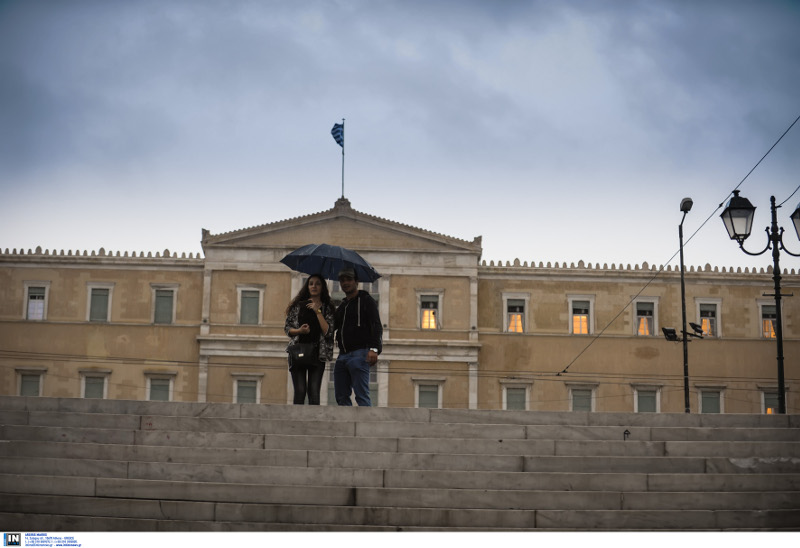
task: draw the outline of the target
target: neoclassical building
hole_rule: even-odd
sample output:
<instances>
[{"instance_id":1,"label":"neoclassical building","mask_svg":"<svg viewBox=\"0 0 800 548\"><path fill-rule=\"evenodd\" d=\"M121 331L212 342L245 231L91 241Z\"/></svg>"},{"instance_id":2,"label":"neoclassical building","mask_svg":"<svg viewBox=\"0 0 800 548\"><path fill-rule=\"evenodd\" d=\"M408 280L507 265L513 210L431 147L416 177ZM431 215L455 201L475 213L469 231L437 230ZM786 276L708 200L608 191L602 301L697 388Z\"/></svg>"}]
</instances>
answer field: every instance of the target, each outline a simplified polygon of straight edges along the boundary
<instances>
[{"instance_id":1,"label":"neoclassical building","mask_svg":"<svg viewBox=\"0 0 800 548\"><path fill-rule=\"evenodd\" d=\"M355 211L344 197L327 211L221 234L201 233L204 257L164 252L155 254L5 250L0 256L0 393L36 396L285 404L292 400L283 329L286 306L305 278L279 262L288 252L308 243L329 243L357 250L384 276L365 288L377 298L384 327L384 350L371 378L374 406L639 412L684 412L683 344L664 340L662 327L681 328L680 272L671 267L511 262L500 264L482 262L481 237L466 241ZM767 413L777 408L775 317L771 270L706 268L686 271L687 320L703 327L704 337L689 344L689 384L691 412ZM800 411L800 277L794 269L783 271L783 289L798 296L782 301L787 412ZM327 372L322 404L333 403ZM331 282L333 297L342 297L335 282Z\"/></svg>"}]
</instances>

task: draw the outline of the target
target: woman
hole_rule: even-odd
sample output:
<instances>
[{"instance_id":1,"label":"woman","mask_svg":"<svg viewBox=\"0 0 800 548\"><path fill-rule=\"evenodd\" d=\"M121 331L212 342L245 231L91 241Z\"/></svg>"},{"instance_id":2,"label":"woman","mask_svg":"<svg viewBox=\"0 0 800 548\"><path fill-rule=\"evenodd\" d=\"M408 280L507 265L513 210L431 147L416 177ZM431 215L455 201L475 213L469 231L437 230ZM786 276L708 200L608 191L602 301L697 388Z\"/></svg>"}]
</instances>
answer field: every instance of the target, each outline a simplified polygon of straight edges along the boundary
<instances>
[{"instance_id":1,"label":"woman","mask_svg":"<svg viewBox=\"0 0 800 548\"><path fill-rule=\"evenodd\" d=\"M285 332L292 339L286 349L289 354L289 366L294 388L294 404L303 405L307 394L310 405L319 405L321 384L326 362L333 359L334 310L326 283L320 275L313 275L308 277L304 285L288 306L286 311ZM310 343L316 345L316 354L315 365L292 364L291 347L300 343Z\"/></svg>"}]
</instances>

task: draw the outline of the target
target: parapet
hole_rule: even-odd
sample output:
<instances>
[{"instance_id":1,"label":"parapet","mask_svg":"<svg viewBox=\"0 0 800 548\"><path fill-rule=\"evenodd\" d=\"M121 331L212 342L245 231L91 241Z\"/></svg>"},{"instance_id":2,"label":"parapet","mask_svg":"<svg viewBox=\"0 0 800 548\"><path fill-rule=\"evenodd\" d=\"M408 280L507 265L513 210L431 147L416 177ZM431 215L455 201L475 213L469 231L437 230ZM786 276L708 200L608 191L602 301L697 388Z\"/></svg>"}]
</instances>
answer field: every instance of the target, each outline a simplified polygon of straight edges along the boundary
<instances>
[{"instance_id":1,"label":"parapet","mask_svg":"<svg viewBox=\"0 0 800 548\"><path fill-rule=\"evenodd\" d=\"M644 261L641 265L621 264L612 263L609 267L608 263L590 263L586 264L583 260L576 263L543 262L527 261L522 262L518 258L513 261L488 261L482 260L479 268L489 268L500 269L518 273L534 270L538 271L551 270L625 272L651 273L668 272L680 272L680 267L676 265L656 266ZM704 267L686 266L686 273L740 274L759 274L764 275L773 273L773 266L757 268L741 267L723 267L713 266L707 263ZM787 276L800 275L800 271L784 268L781 274Z\"/></svg>"}]
</instances>

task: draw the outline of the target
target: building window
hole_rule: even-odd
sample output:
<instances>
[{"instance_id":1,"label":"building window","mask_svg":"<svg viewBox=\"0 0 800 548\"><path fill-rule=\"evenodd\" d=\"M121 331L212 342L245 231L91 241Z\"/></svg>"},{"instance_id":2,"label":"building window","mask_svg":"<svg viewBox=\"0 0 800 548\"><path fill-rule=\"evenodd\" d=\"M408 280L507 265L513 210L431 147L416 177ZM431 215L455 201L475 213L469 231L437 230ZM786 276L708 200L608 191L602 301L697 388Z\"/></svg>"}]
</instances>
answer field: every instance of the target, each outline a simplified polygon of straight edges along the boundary
<instances>
[{"instance_id":1,"label":"building window","mask_svg":"<svg viewBox=\"0 0 800 548\"><path fill-rule=\"evenodd\" d=\"M43 391L43 379L45 370L33 369L17 369L17 393L21 396L29 396L38 397L42 395Z\"/></svg>"},{"instance_id":2,"label":"building window","mask_svg":"<svg viewBox=\"0 0 800 548\"><path fill-rule=\"evenodd\" d=\"M699 407L701 413L724 413L723 394L722 389L716 388L701 388L699 391Z\"/></svg>"},{"instance_id":3,"label":"building window","mask_svg":"<svg viewBox=\"0 0 800 548\"><path fill-rule=\"evenodd\" d=\"M761 334L762 338L772 339L776 339L776 322L777 318L776 307L775 305L771 305L761 304Z\"/></svg>"},{"instance_id":4,"label":"building window","mask_svg":"<svg viewBox=\"0 0 800 548\"><path fill-rule=\"evenodd\" d=\"M146 386L147 399L151 401L173 401L174 377L177 375L173 373L163 374L146 374L147 381Z\"/></svg>"},{"instance_id":5,"label":"building window","mask_svg":"<svg viewBox=\"0 0 800 548\"><path fill-rule=\"evenodd\" d=\"M593 296L569 296L570 326L570 332L573 334L591 334L593 331L593 325L594 321L593 314Z\"/></svg>"},{"instance_id":6,"label":"building window","mask_svg":"<svg viewBox=\"0 0 800 548\"><path fill-rule=\"evenodd\" d=\"M512 299L508 301L507 308L507 331L515 333L523 333L525 329L524 314L525 309L523 300Z\"/></svg>"},{"instance_id":7,"label":"building window","mask_svg":"<svg viewBox=\"0 0 800 548\"><path fill-rule=\"evenodd\" d=\"M522 384L518 382L506 382L501 380L502 388L502 408L506 410L529 410L530 393L532 382Z\"/></svg>"},{"instance_id":8,"label":"building window","mask_svg":"<svg viewBox=\"0 0 800 548\"><path fill-rule=\"evenodd\" d=\"M777 414L779 409L778 392L777 390L771 391L762 391L762 412L765 414Z\"/></svg>"},{"instance_id":9,"label":"building window","mask_svg":"<svg viewBox=\"0 0 800 548\"><path fill-rule=\"evenodd\" d=\"M114 284L107 284L92 284L88 285L88 315L87 320L91 322L109 322L111 314L111 306Z\"/></svg>"},{"instance_id":10,"label":"building window","mask_svg":"<svg viewBox=\"0 0 800 548\"><path fill-rule=\"evenodd\" d=\"M154 324L171 324L175 323L175 319L177 290L177 285L172 284L168 285L156 284L151 284L153 304L153 309L152 316Z\"/></svg>"},{"instance_id":11,"label":"building window","mask_svg":"<svg viewBox=\"0 0 800 548\"><path fill-rule=\"evenodd\" d=\"M417 388L418 392L418 403L417 407L422 408L439 408L439 385L435 385L419 384Z\"/></svg>"},{"instance_id":12,"label":"building window","mask_svg":"<svg viewBox=\"0 0 800 548\"><path fill-rule=\"evenodd\" d=\"M24 286L26 295L25 306L23 313L23 317L28 320L39 321L46 320L47 316L47 306L50 282L25 282Z\"/></svg>"},{"instance_id":13,"label":"building window","mask_svg":"<svg viewBox=\"0 0 800 548\"><path fill-rule=\"evenodd\" d=\"M233 399L234 403L247 404L259 404L263 374L243 373L232 373L233 381Z\"/></svg>"},{"instance_id":14,"label":"building window","mask_svg":"<svg viewBox=\"0 0 800 548\"><path fill-rule=\"evenodd\" d=\"M258 382L254 380L248 380L240 379L236 381L236 403L250 403L254 404L258 403Z\"/></svg>"},{"instance_id":15,"label":"building window","mask_svg":"<svg viewBox=\"0 0 800 548\"><path fill-rule=\"evenodd\" d=\"M107 381L110 371L105 371L101 372L95 371L80 372L81 382L81 397L89 399L107 399L107 391L108 385Z\"/></svg>"},{"instance_id":16,"label":"building window","mask_svg":"<svg viewBox=\"0 0 800 548\"><path fill-rule=\"evenodd\" d=\"M420 408L442 408L442 388L445 380L440 378L436 379L419 378L421 379L412 379L415 387L415 407Z\"/></svg>"},{"instance_id":17,"label":"building window","mask_svg":"<svg viewBox=\"0 0 800 548\"><path fill-rule=\"evenodd\" d=\"M636 335L641 336L652 336L656 334L655 315L655 310L656 306L654 302L650 301L638 301L635 303L636 309Z\"/></svg>"},{"instance_id":18,"label":"building window","mask_svg":"<svg viewBox=\"0 0 800 548\"><path fill-rule=\"evenodd\" d=\"M596 386L588 385L577 385L573 386L568 386L569 390L570 411L580 411L591 412L595 410L595 394Z\"/></svg>"},{"instance_id":19,"label":"building window","mask_svg":"<svg viewBox=\"0 0 800 548\"><path fill-rule=\"evenodd\" d=\"M707 337L721 337L720 312L721 301L704 299L697 301L697 316L700 320L700 324L703 330L703 335Z\"/></svg>"},{"instance_id":20,"label":"building window","mask_svg":"<svg viewBox=\"0 0 800 548\"><path fill-rule=\"evenodd\" d=\"M633 386L634 392L634 412L639 413L660 413L660 387L656 386Z\"/></svg>"},{"instance_id":21,"label":"building window","mask_svg":"<svg viewBox=\"0 0 800 548\"><path fill-rule=\"evenodd\" d=\"M264 287L254 286L237 286L239 309L239 323L243 325L260 325L260 320L262 316Z\"/></svg>"},{"instance_id":22,"label":"building window","mask_svg":"<svg viewBox=\"0 0 800 548\"><path fill-rule=\"evenodd\" d=\"M444 290L417 290L418 316L418 324L422 330L434 330L442 328L442 319L441 312Z\"/></svg>"},{"instance_id":23,"label":"building window","mask_svg":"<svg viewBox=\"0 0 800 548\"><path fill-rule=\"evenodd\" d=\"M421 329L437 329L438 325L437 321L438 307L438 297L430 295L421 296Z\"/></svg>"}]
</instances>

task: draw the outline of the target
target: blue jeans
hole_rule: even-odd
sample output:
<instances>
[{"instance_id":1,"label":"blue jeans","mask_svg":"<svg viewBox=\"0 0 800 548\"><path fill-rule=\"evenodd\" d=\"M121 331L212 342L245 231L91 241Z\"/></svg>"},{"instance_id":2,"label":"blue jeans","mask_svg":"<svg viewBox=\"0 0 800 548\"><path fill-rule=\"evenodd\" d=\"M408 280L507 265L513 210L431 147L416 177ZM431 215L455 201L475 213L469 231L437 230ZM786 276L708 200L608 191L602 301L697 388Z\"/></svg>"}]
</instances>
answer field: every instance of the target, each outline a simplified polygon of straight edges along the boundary
<instances>
[{"instance_id":1,"label":"blue jeans","mask_svg":"<svg viewBox=\"0 0 800 548\"><path fill-rule=\"evenodd\" d=\"M350 399L351 391L355 392L356 400L359 406L371 406L369 389L370 373L370 366L366 359L368 353L368 349L361 349L344 354L339 354L334 367L334 385L337 404L341 406L353 406Z\"/></svg>"}]
</instances>

